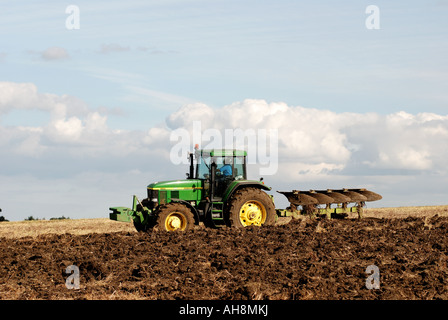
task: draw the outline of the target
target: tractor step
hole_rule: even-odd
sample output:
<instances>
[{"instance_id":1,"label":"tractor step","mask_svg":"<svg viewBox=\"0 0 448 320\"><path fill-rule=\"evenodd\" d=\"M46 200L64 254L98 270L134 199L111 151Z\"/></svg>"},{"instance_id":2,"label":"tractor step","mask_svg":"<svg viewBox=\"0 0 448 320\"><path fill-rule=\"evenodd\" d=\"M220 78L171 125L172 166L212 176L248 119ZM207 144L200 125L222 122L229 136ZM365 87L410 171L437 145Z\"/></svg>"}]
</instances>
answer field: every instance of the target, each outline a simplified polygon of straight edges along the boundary
<instances>
[{"instance_id":1,"label":"tractor step","mask_svg":"<svg viewBox=\"0 0 448 320\"><path fill-rule=\"evenodd\" d=\"M215 220L222 220L223 218L223 209L224 203L220 201L216 201L211 203L211 207L212 219Z\"/></svg>"}]
</instances>

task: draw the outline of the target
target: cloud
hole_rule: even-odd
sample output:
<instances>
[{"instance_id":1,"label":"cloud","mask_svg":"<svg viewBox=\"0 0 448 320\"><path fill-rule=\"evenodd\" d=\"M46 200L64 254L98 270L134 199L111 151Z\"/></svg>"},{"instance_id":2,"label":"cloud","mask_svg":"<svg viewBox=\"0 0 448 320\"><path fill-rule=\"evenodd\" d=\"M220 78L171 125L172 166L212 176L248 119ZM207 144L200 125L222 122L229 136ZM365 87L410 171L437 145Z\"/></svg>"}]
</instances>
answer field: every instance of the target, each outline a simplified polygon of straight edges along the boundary
<instances>
[{"instance_id":1,"label":"cloud","mask_svg":"<svg viewBox=\"0 0 448 320\"><path fill-rule=\"evenodd\" d=\"M201 103L191 103L183 106L179 109L167 117L166 122L169 128L173 129L182 128L187 128L192 129L194 121L200 121L204 129L212 127L216 124L214 120L215 115L216 111L210 107L205 104Z\"/></svg>"},{"instance_id":2,"label":"cloud","mask_svg":"<svg viewBox=\"0 0 448 320\"><path fill-rule=\"evenodd\" d=\"M70 149L70 145L77 144L79 154L92 152L92 145L97 147L96 153L115 154L113 146L120 142L121 153L125 154L134 150L147 150L151 145L164 146L167 155L173 145L167 145L171 131L181 128L186 129L193 139L194 124L199 122L202 133L208 129L217 130L220 134L221 141L212 141L220 147L226 147L225 135L237 131L259 135L252 140L247 136L245 147L255 150L260 146L260 138L266 139L273 130L277 131L278 159L279 163L296 163L295 171L284 175L290 178L308 173L314 175L342 172L366 171L397 170L444 171L447 152L446 143L448 139L448 116L430 113L410 114L403 111L387 115L350 113L337 113L333 111L291 106L281 102L269 103L263 100L249 99L218 108L213 108L203 103L188 103L167 116L165 125L150 129L146 132L132 132L110 129L107 124L107 116L89 108L80 100L74 97L65 95L61 96L39 92L34 84L24 83L0 82L0 115L8 113L13 109L39 109L50 113L50 122L31 128L20 128L21 144L28 145L40 155L48 147L55 145ZM202 147L210 143L210 137L200 136L200 141L189 141L191 148L198 142ZM4 133L3 143L7 140L10 135ZM125 139L140 137L130 143ZM33 135L32 139L26 135Z\"/></svg>"},{"instance_id":3,"label":"cloud","mask_svg":"<svg viewBox=\"0 0 448 320\"><path fill-rule=\"evenodd\" d=\"M63 117L67 115L84 114L88 112L87 104L75 97L67 95L63 95L59 96L54 94L46 93L39 93L37 87L32 83L0 82L0 115L5 114L14 109L18 109L27 110L36 109L49 112L54 117Z\"/></svg>"},{"instance_id":4,"label":"cloud","mask_svg":"<svg viewBox=\"0 0 448 320\"><path fill-rule=\"evenodd\" d=\"M65 95L60 96L52 94L38 92L37 87L31 83L0 82L0 116L8 113L15 109L20 110L40 110L46 112L50 115L50 122L41 125L37 124L33 127L23 127L1 128L4 132L3 137L3 144L7 143L7 139L12 142L13 136L9 132L19 135L24 140L20 144L34 142L34 147L29 150L37 150L36 155L40 155L44 149L52 144L65 143L76 143L84 145L89 145L97 139L91 139L94 134L102 133L108 131L105 125L106 117L101 115L96 111L89 109L85 103L73 96ZM14 146L18 141L14 137Z\"/></svg>"},{"instance_id":5,"label":"cloud","mask_svg":"<svg viewBox=\"0 0 448 320\"><path fill-rule=\"evenodd\" d=\"M110 44L102 44L101 46L100 53L105 54L120 52L123 52L130 51L130 47L128 46L122 46L118 44L112 43Z\"/></svg>"},{"instance_id":6,"label":"cloud","mask_svg":"<svg viewBox=\"0 0 448 320\"><path fill-rule=\"evenodd\" d=\"M448 116L439 115L432 113L421 113L414 115L403 111L382 116L374 115L360 120L344 130L353 144L358 146L358 151L353 153L352 157L365 164L370 168L400 170L444 170L444 162L443 157L447 156L445 147L448 140Z\"/></svg>"},{"instance_id":7,"label":"cloud","mask_svg":"<svg viewBox=\"0 0 448 320\"><path fill-rule=\"evenodd\" d=\"M69 58L69 55L65 48L58 47L52 47L48 48L42 52L41 53L41 58L44 60L48 61L61 60Z\"/></svg>"}]
</instances>

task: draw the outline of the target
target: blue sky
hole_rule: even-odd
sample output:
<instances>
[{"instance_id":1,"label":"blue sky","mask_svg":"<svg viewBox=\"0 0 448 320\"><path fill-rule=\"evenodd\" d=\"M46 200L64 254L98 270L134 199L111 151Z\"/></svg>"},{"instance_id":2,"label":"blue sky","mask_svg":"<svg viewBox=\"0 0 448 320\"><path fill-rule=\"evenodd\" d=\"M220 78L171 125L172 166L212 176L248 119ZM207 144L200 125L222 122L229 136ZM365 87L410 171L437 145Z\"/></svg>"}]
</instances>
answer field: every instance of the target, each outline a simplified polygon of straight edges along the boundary
<instances>
[{"instance_id":1,"label":"blue sky","mask_svg":"<svg viewBox=\"0 0 448 320\"><path fill-rule=\"evenodd\" d=\"M0 4L0 81L4 84L0 92L1 167L0 207L7 218L19 220L32 214L36 216L107 217L108 205L127 205L132 194L144 193L146 184L157 179L183 177L184 168L169 163L170 131L179 127L189 127L187 120L202 119L205 111L214 116L205 126L224 128L281 128L279 161L284 164L277 177L270 177L274 187L319 188L346 183L352 185L369 185L385 193L383 206L442 204L447 188L443 156L447 145L448 85L448 0L422 1L133 1L126 1L5 1ZM366 7L372 4L380 8L380 30L366 29ZM66 29L66 9L70 4L79 7L80 29ZM272 110L274 103L284 103L286 117L275 114L258 122L250 118L263 110ZM340 157L323 143L333 138L341 151ZM285 181L286 170L292 170L296 180ZM288 140L298 145L295 151L287 151ZM27 206L21 202L25 195L31 203ZM235 114L219 117L229 110ZM307 144L324 146L315 149ZM247 114L243 120L238 113ZM311 121L302 121L312 115ZM118 178L120 186L113 184Z\"/></svg>"}]
</instances>

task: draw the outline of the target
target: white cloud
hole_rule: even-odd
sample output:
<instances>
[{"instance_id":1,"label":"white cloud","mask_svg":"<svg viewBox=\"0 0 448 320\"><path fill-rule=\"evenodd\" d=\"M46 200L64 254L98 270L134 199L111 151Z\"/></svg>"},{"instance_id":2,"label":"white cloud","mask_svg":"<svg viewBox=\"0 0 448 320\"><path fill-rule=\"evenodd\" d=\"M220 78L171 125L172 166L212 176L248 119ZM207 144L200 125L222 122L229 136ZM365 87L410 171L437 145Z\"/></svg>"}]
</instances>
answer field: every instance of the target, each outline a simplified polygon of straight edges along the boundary
<instances>
[{"instance_id":1,"label":"white cloud","mask_svg":"<svg viewBox=\"0 0 448 320\"><path fill-rule=\"evenodd\" d=\"M187 104L182 107L168 116L166 122L169 128L173 129L182 128L187 128L191 130L193 127L193 121L200 121L203 129L209 128L215 126L216 124L214 120L215 115L217 112L213 109L205 104L201 103L194 103L190 104Z\"/></svg>"},{"instance_id":2,"label":"white cloud","mask_svg":"<svg viewBox=\"0 0 448 320\"><path fill-rule=\"evenodd\" d=\"M8 113L13 109L29 110L34 109L50 112L52 116L57 118L66 116L67 115L86 114L89 110L86 104L78 98L72 96L64 95L59 96L54 94L46 93L39 93L36 86L32 83L0 82L0 115Z\"/></svg>"},{"instance_id":3,"label":"white cloud","mask_svg":"<svg viewBox=\"0 0 448 320\"><path fill-rule=\"evenodd\" d=\"M384 116L376 116L373 122L360 122L345 129L352 142L360 147L359 154L353 154L361 161L373 168L382 169L411 170L439 170L444 168L444 159L447 155L447 148L445 147L448 140L448 116L426 113L421 113L414 115L402 111Z\"/></svg>"},{"instance_id":4,"label":"white cloud","mask_svg":"<svg viewBox=\"0 0 448 320\"><path fill-rule=\"evenodd\" d=\"M48 135L52 137L56 141L62 142L69 141L77 141L81 136L83 130L83 126L82 121L76 117L72 117L68 119L58 119L50 123L48 127L49 133Z\"/></svg>"},{"instance_id":5,"label":"white cloud","mask_svg":"<svg viewBox=\"0 0 448 320\"><path fill-rule=\"evenodd\" d=\"M9 111L14 108L21 109L30 109L34 107L35 99L37 92L37 88L32 84L24 83L0 82L0 114L5 113Z\"/></svg>"}]
</instances>

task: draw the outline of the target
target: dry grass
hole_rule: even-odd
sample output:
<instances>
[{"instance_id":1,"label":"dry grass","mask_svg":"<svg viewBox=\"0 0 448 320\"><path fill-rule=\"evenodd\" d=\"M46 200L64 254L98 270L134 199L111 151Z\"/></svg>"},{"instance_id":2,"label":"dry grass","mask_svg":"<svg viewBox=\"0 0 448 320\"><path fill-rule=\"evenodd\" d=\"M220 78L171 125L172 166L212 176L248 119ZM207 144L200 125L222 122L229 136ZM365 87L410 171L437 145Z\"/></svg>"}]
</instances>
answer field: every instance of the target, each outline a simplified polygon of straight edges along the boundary
<instances>
[{"instance_id":1,"label":"dry grass","mask_svg":"<svg viewBox=\"0 0 448 320\"><path fill-rule=\"evenodd\" d=\"M0 222L0 237L10 238L33 237L43 234L63 234L67 233L79 235L94 233L106 233L126 231L127 232L136 232L134 226L130 223L119 222L110 220L106 218L98 218L96 219L82 219L50 220L19 221L9 222ZM431 217L435 215L444 216L448 216L448 205L442 206L430 206L408 207L382 208L367 208L364 212L364 217L391 218L422 217L426 216ZM288 222L291 218L282 218L279 224ZM357 218L356 214L349 218Z\"/></svg>"},{"instance_id":2,"label":"dry grass","mask_svg":"<svg viewBox=\"0 0 448 320\"><path fill-rule=\"evenodd\" d=\"M365 209L364 214L365 217L390 218L405 218L410 216L415 217L423 217L427 216L431 217L435 215L444 216L448 216L448 205L444 205L442 206L425 206L403 207L379 208L369 208Z\"/></svg>"},{"instance_id":3,"label":"dry grass","mask_svg":"<svg viewBox=\"0 0 448 320\"><path fill-rule=\"evenodd\" d=\"M62 234L69 233L78 235L94 233L105 233L125 231L136 232L134 226L130 223L119 222L104 218L99 218L95 219L78 219L56 220L40 220L24 221L2 222L0 224L0 237L12 238L33 237L43 234Z\"/></svg>"}]
</instances>

